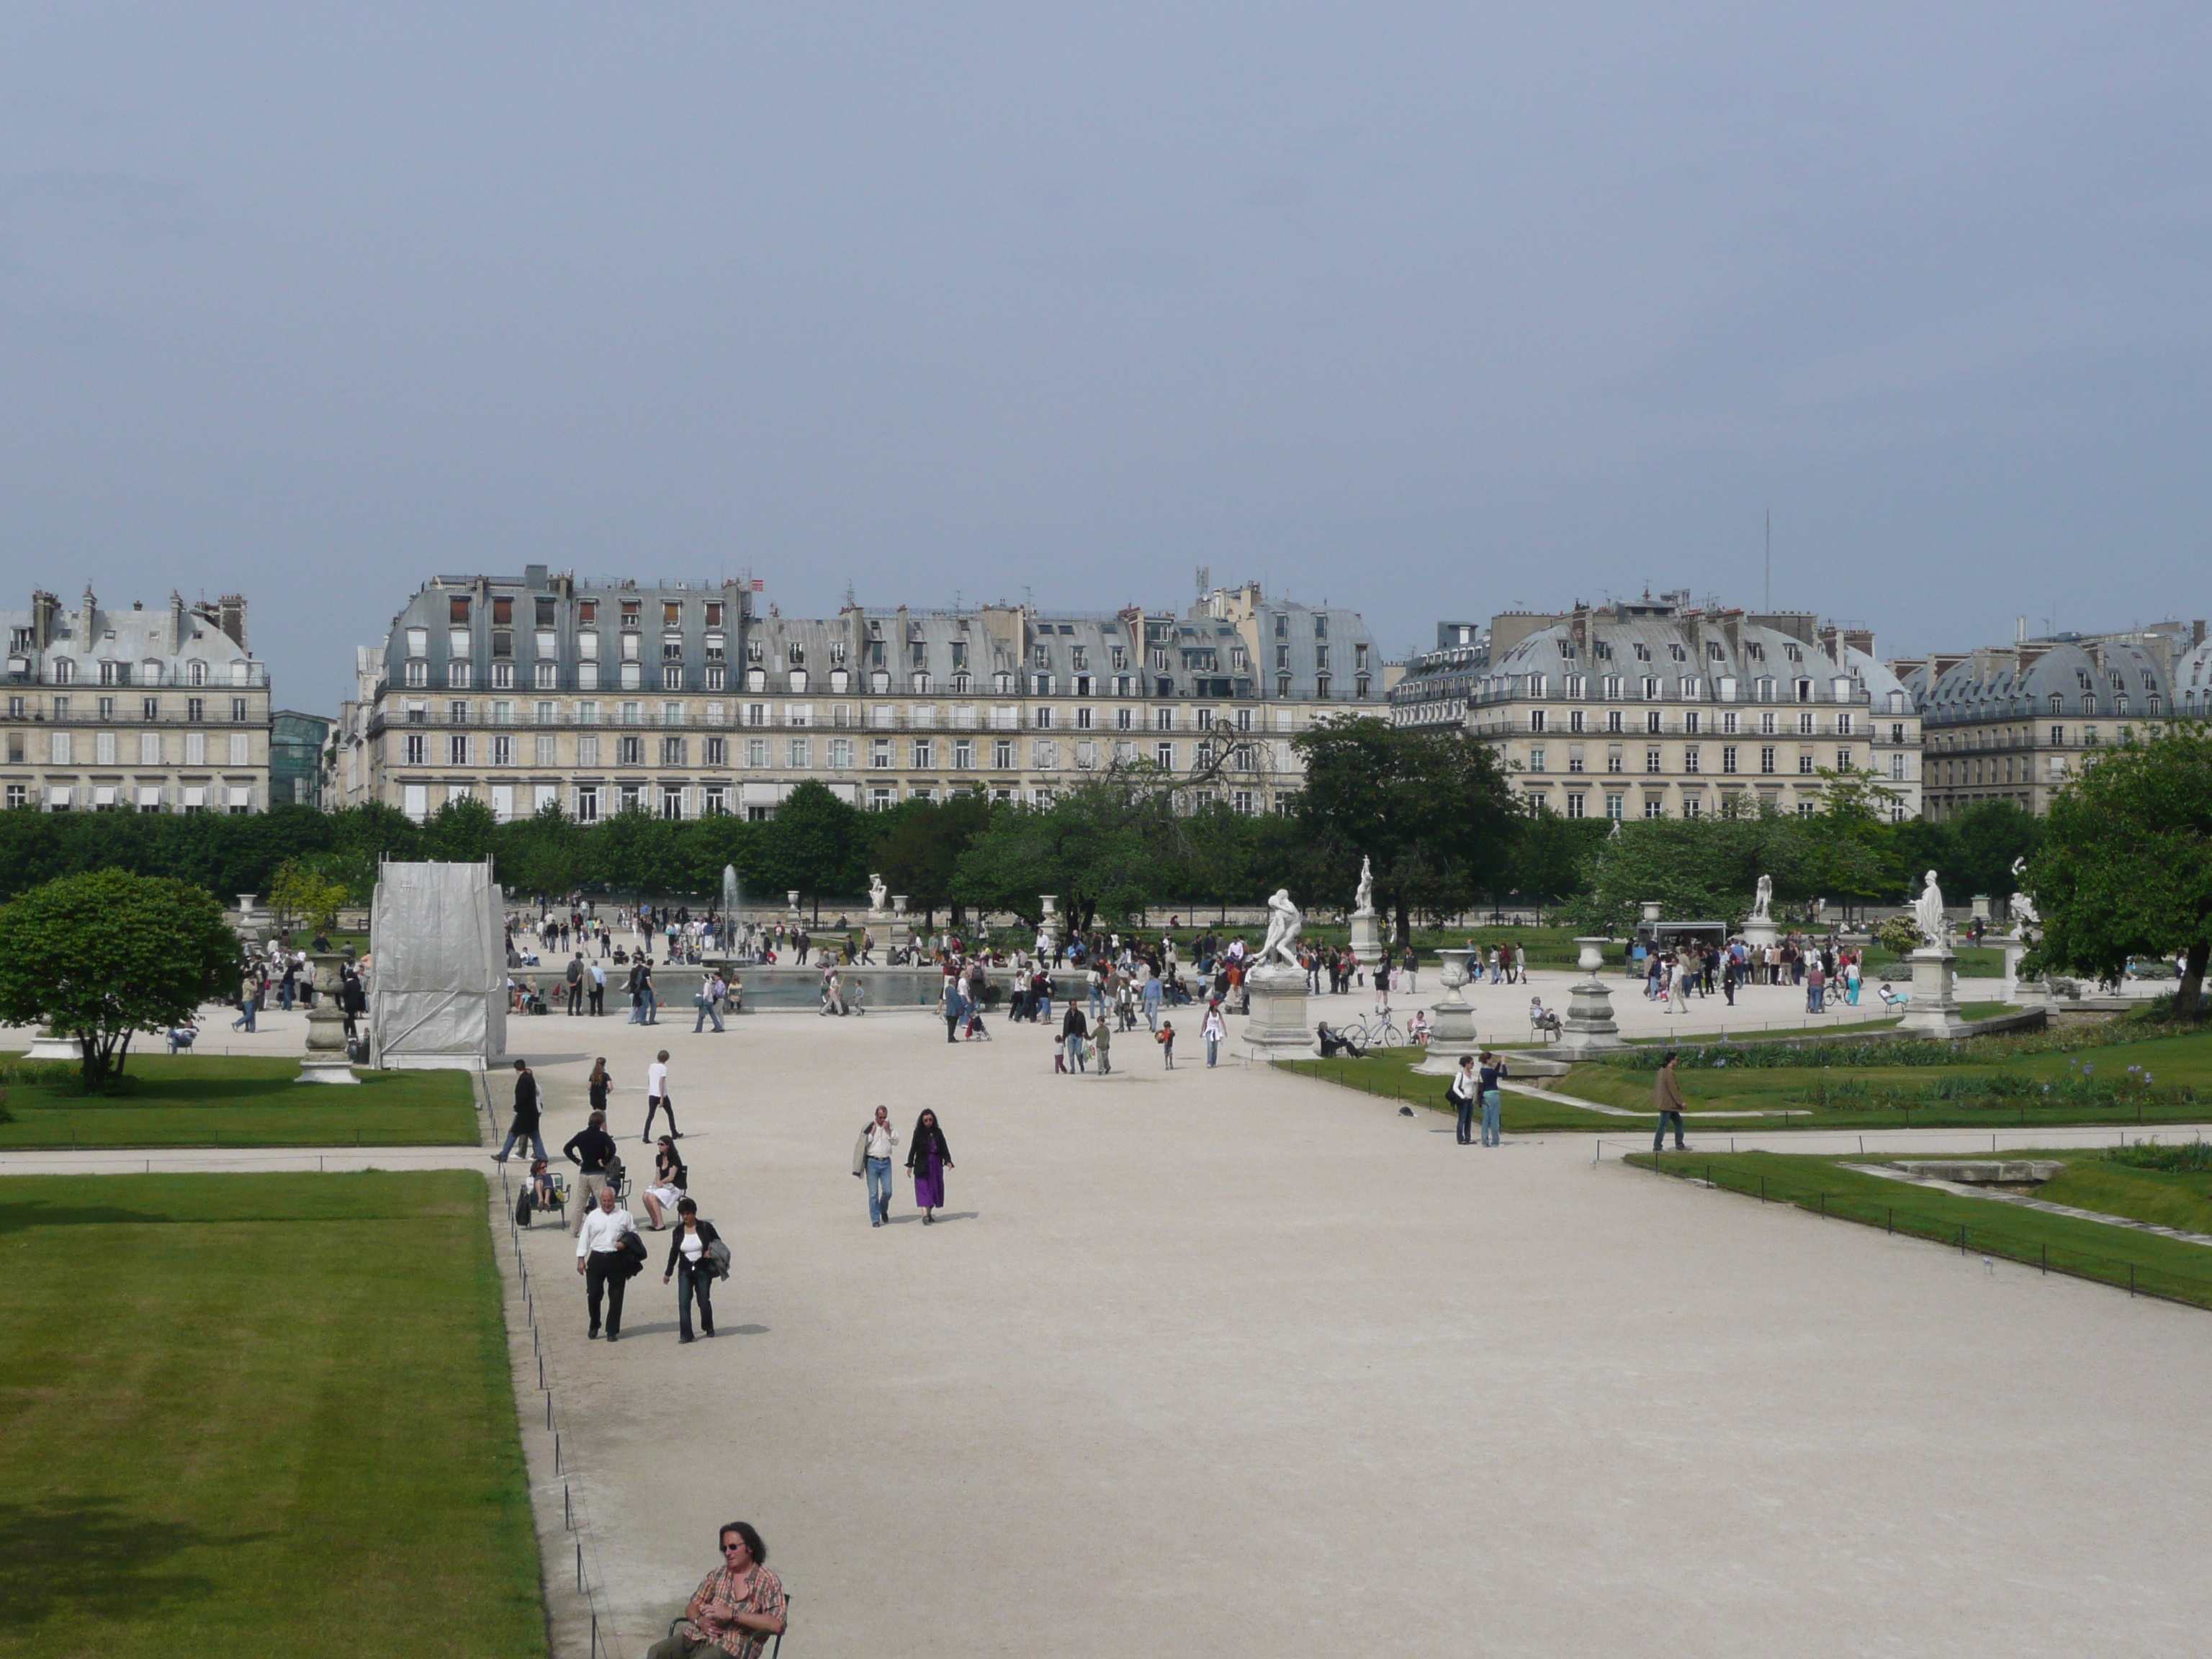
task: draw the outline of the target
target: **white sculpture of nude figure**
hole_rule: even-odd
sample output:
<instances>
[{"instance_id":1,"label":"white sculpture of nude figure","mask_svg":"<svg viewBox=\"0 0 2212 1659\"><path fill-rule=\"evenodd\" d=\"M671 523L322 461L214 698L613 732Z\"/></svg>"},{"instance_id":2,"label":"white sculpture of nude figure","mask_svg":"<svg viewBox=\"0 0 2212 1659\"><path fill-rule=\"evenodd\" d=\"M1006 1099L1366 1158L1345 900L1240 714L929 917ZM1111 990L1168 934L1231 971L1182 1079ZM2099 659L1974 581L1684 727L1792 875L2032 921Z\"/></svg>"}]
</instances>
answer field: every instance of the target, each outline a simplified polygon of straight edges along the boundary
<instances>
[{"instance_id":1,"label":"white sculpture of nude figure","mask_svg":"<svg viewBox=\"0 0 2212 1659\"><path fill-rule=\"evenodd\" d=\"M1302 915L1284 889L1279 889L1267 901L1270 915L1268 929L1256 958L1256 966L1263 967L1273 960L1295 969L1302 968L1297 957L1297 945L1302 928Z\"/></svg>"}]
</instances>

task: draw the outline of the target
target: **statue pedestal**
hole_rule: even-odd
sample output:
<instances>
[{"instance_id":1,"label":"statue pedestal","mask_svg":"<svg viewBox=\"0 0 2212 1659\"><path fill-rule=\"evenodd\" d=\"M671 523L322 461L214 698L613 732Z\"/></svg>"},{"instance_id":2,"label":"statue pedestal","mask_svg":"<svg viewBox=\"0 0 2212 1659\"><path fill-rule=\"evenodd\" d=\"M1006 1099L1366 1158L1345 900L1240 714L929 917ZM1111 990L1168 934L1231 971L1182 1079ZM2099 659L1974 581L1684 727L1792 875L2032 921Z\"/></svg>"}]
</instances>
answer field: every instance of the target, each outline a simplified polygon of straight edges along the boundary
<instances>
[{"instance_id":1,"label":"statue pedestal","mask_svg":"<svg viewBox=\"0 0 2212 1659\"><path fill-rule=\"evenodd\" d=\"M1305 1057L1315 1052L1316 1040L1306 1014L1307 978L1302 969L1272 962L1247 976L1248 1016L1243 1036L1247 1048L1260 1060Z\"/></svg>"},{"instance_id":2,"label":"statue pedestal","mask_svg":"<svg viewBox=\"0 0 2212 1659\"><path fill-rule=\"evenodd\" d=\"M35 1035L24 1056L27 1060L59 1060L81 1064L84 1058L80 1041L76 1037L57 1034L48 1030L41 1030Z\"/></svg>"},{"instance_id":3,"label":"statue pedestal","mask_svg":"<svg viewBox=\"0 0 2212 1659\"><path fill-rule=\"evenodd\" d=\"M1955 994L1955 957L1947 945L1939 944L1923 946L1910 955L1913 973L1909 1006L1899 1030L1904 1034L1945 1038L1964 1035L1967 1024L1960 1013Z\"/></svg>"},{"instance_id":4,"label":"statue pedestal","mask_svg":"<svg viewBox=\"0 0 2212 1659\"><path fill-rule=\"evenodd\" d=\"M1383 955L1382 919L1371 910L1364 913L1356 913L1350 918L1350 941L1355 958L1363 967L1370 969L1382 962Z\"/></svg>"},{"instance_id":5,"label":"statue pedestal","mask_svg":"<svg viewBox=\"0 0 2212 1659\"><path fill-rule=\"evenodd\" d=\"M1780 937L1778 925L1770 917L1747 920L1741 927L1741 936L1747 946L1754 950L1762 950L1778 944Z\"/></svg>"},{"instance_id":6,"label":"statue pedestal","mask_svg":"<svg viewBox=\"0 0 2212 1659\"><path fill-rule=\"evenodd\" d=\"M335 951L312 954L316 995L313 1006L309 1010L307 1050L298 1081L336 1085L359 1084L345 1051L344 1016L338 1006L342 956Z\"/></svg>"},{"instance_id":7,"label":"statue pedestal","mask_svg":"<svg viewBox=\"0 0 2212 1659\"><path fill-rule=\"evenodd\" d=\"M1569 1009L1562 1021L1562 1035L1555 1048L1577 1059L1626 1048L1611 1010L1609 988L1595 977L1571 987Z\"/></svg>"},{"instance_id":8,"label":"statue pedestal","mask_svg":"<svg viewBox=\"0 0 2212 1659\"><path fill-rule=\"evenodd\" d=\"M1432 1032L1425 1057L1415 1069L1425 1075L1449 1075L1455 1073L1462 1056L1479 1053L1474 1008L1464 1000L1462 988L1468 981L1466 961L1469 953L1464 947L1439 951L1444 964L1441 975L1444 988L1443 998L1429 1008Z\"/></svg>"}]
</instances>

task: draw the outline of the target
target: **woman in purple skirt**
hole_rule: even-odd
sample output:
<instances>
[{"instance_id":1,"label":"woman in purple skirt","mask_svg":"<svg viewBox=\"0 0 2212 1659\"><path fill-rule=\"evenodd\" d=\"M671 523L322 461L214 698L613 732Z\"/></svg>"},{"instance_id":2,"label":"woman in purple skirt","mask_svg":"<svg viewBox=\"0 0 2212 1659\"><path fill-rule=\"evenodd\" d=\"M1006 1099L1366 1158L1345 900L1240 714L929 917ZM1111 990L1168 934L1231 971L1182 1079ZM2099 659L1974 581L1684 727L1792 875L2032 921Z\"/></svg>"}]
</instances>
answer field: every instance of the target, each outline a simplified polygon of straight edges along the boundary
<instances>
[{"instance_id":1,"label":"woman in purple skirt","mask_svg":"<svg viewBox=\"0 0 2212 1659\"><path fill-rule=\"evenodd\" d=\"M933 1222L933 1210L945 1206L944 1170L953 1166L947 1143L933 1110L922 1110L912 1135L907 1164L914 1181L915 1205L923 1210L925 1226Z\"/></svg>"}]
</instances>

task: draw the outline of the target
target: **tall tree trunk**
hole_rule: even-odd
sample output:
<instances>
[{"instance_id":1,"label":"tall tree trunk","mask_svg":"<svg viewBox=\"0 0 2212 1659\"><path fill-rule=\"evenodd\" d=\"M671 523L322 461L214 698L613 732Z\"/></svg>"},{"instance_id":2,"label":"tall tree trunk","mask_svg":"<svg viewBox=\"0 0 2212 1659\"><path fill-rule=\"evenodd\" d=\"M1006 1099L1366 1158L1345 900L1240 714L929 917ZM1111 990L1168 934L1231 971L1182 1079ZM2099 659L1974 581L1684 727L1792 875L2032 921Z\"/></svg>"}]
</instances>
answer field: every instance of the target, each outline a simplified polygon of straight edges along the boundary
<instances>
[{"instance_id":1,"label":"tall tree trunk","mask_svg":"<svg viewBox=\"0 0 2212 1659\"><path fill-rule=\"evenodd\" d=\"M1401 951L1410 943L1410 905L1406 900L1400 900L1395 904L1395 946Z\"/></svg>"},{"instance_id":2,"label":"tall tree trunk","mask_svg":"<svg viewBox=\"0 0 2212 1659\"><path fill-rule=\"evenodd\" d=\"M2202 1000L2202 988L2209 961L2212 959L2212 940L2200 937L2189 946L2174 1004L2177 1014L2193 1018L2198 1012Z\"/></svg>"}]
</instances>

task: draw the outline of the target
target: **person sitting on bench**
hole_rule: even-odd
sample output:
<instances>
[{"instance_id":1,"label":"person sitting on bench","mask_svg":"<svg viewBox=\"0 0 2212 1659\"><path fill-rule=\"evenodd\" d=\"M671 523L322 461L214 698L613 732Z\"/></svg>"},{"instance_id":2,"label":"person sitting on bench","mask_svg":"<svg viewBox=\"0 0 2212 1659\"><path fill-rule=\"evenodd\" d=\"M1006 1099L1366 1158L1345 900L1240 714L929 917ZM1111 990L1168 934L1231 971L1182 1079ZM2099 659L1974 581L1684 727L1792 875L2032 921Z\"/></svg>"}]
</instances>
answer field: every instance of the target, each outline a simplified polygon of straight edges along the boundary
<instances>
[{"instance_id":1,"label":"person sitting on bench","mask_svg":"<svg viewBox=\"0 0 2212 1659\"><path fill-rule=\"evenodd\" d=\"M1331 1029L1325 1022L1317 1025L1317 1036L1322 1059L1331 1058L1340 1050L1348 1053L1354 1058L1364 1057L1364 1049L1352 1038Z\"/></svg>"},{"instance_id":2,"label":"person sitting on bench","mask_svg":"<svg viewBox=\"0 0 2212 1659\"><path fill-rule=\"evenodd\" d=\"M1543 1032L1547 1041L1563 1035L1560 1017L1556 1012L1544 1009L1540 998L1532 998L1529 1016L1531 1030Z\"/></svg>"}]
</instances>

